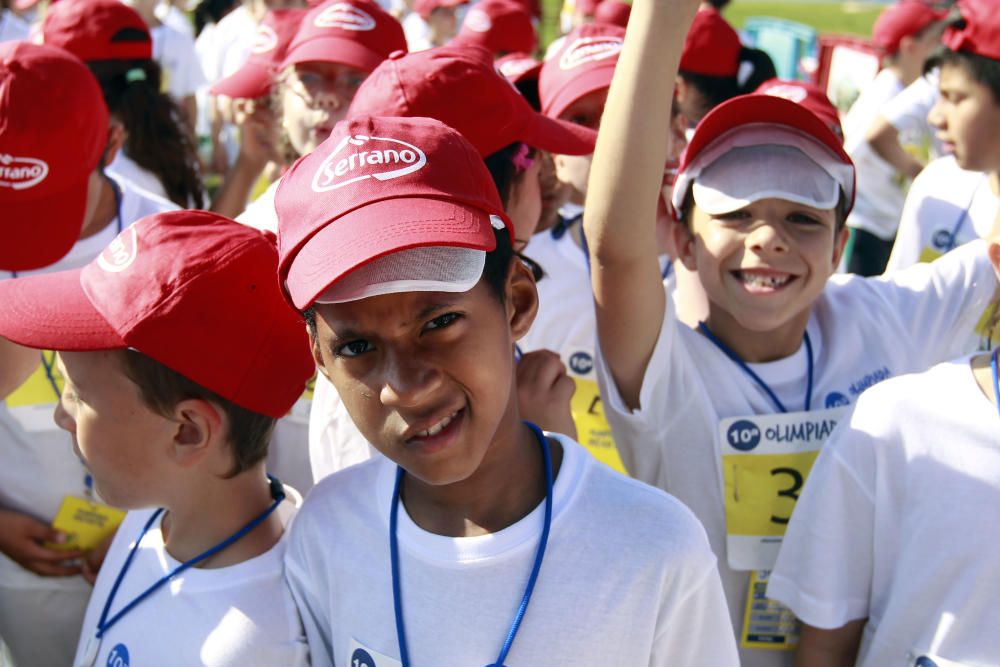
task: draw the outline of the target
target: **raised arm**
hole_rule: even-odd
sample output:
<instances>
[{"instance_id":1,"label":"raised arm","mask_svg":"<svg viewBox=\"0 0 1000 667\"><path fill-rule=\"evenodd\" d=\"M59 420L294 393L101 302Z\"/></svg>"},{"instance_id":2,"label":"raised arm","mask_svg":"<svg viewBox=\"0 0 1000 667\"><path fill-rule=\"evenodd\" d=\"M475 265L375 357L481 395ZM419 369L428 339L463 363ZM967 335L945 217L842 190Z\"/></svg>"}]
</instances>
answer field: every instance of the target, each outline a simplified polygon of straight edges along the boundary
<instances>
[{"instance_id":1,"label":"raised arm","mask_svg":"<svg viewBox=\"0 0 1000 667\"><path fill-rule=\"evenodd\" d=\"M600 348L620 393L629 408L637 408L642 380L662 325L666 302L657 256L656 209L664 167L668 153L670 106L683 43L699 4L699 0L635 0L623 49L617 65L603 117L590 176L583 224L588 237Z\"/></svg>"}]
</instances>

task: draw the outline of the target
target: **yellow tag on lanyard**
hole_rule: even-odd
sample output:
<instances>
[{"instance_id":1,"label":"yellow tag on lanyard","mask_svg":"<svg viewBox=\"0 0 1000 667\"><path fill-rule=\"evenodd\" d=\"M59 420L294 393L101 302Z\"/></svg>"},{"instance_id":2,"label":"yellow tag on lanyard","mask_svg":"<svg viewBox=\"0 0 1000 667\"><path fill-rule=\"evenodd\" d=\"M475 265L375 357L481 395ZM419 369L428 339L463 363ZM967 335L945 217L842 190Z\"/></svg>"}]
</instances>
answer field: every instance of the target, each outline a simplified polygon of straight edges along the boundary
<instances>
[{"instance_id":1,"label":"yellow tag on lanyard","mask_svg":"<svg viewBox=\"0 0 1000 667\"><path fill-rule=\"evenodd\" d=\"M749 578L749 587L740 642L741 647L753 649L792 650L798 646L800 624L794 614L786 607L766 597L766 589L769 575L769 571L752 571Z\"/></svg>"},{"instance_id":2,"label":"yellow tag on lanyard","mask_svg":"<svg viewBox=\"0 0 1000 667\"><path fill-rule=\"evenodd\" d=\"M723 490L727 529L727 557L729 566L735 570L770 570L773 566L794 507L820 449L840 419L850 412L850 406L804 412L782 413L725 419L720 424L720 441Z\"/></svg>"},{"instance_id":3,"label":"yellow tag on lanyard","mask_svg":"<svg viewBox=\"0 0 1000 667\"><path fill-rule=\"evenodd\" d=\"M60 544L47 544L50 548L60 550L75 550L88 551L100 545L104 540L115 532L126 515L124 511L80 497L68 496L63 501L57 514L52 523L52 527L66 534L67 538L65 542Z\"/></svg>"},{"instance_id":4,"label":"yellow tag on lanyard","mask_svg":"<svg viewBox=\"0 0 1000 667\"><path fill-rule=\"evenodd\" d=\"M595 458L620 473L627 474L613 439L610 427L605 416L597 382L573 376L576 386L576 390L571 401L571 412L577 428L577 440L586 447Z\"/></svg>"},{"instance_id":5,"label":"yellow tag on lanyard","mask_svg":"<svg viewBox=\"0 0 1000 667\"><path fill-rule=\"evenodd\" d=\"M942 252L930 247L925 247L920 253L918 260L919 263L930 263L943 256Z\"/></svg>"}]
</instances>

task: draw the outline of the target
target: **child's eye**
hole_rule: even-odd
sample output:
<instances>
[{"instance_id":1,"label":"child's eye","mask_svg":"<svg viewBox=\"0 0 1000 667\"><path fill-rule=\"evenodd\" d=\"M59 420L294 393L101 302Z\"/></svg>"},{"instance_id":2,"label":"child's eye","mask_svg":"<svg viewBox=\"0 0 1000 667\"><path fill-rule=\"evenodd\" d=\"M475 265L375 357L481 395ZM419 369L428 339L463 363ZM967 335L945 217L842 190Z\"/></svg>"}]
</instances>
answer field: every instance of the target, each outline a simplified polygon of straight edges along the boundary
<instances>
[{"instance_id":1,"label":"child's eye","mask_svg":"<svg viewBox=\"0 0 1000 667\"><path fill-rule=\"evenodd\" d=\"M746 220L750 218L750 212L743 209L720 214L712 216L716 219L727 222L737 222Z\"/></svg>"},{"instance_id":2,"label":"child's eye","mask_svg":"<svg viewBox=\"0 0 1000 667\"><path fill-rule=\"evenodd\" d=\"M335 355L350 358L359 356L370 351L374 348L369 341L362 339L357 340L351 341L339 346L335 350Z\"/></svg>"},{"instance_id":3,"label":"child's eye","mask_svg":"<svg viewBox=\"0 0 1000 667\"><path fill-rule=\"evenodd\" d=\"M453 323L461 317L461 315L457 313L447 313L429 321L425 326L425 330L432 330L445 328Z\"/></svg>"},{"instance_id":4,"label":"child's eye","mask_svg":"<svg viewBox=\"0 0 1000 667\"><path fill-rule=\"evenodd\" d=\"M795 223L809 225L821 225L822 221L816 217L805 213L793 213L788 216L788 220Z\"/></svg>"}]
</instances>

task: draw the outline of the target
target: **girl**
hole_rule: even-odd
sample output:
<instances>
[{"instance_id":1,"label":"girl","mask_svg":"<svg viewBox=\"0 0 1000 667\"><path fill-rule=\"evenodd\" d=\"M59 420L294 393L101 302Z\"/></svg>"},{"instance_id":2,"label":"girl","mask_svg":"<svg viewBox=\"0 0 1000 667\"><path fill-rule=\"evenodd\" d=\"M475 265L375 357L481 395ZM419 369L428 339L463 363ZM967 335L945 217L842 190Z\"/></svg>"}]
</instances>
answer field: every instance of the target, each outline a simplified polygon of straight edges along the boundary
<instances>
[{"instance_id":1,"label":"girl","mask_svg":"<svg viewBox=\"0 0 1000 667\"><path fill-rule=\"evenodd\" d=\"M943 261L883 280L832 276L848 239L844 223L854 197L854 169L837 136L815 115L790 100L764 95L744 95L718 106L701 121L682 158L670 200L682 224L673 226L678 259L696 273L708 299L708 315L696 329L681 324L662 284L655 249L655 206L669 140L665 117L672 99L672 80L662 73L678 65L679 48L658 34L677 19L668 4L638 0L608 100L589 187L584 225L588 237L599 342L597 363L605 409L626 467L633 475L679 496L703 521L716 552L744 665L791 665L795 631L793 615L763 598L767 570L772 569L782 534L816 453L836 422L864 389L893 375L920 370L963 352L963 336L992 297L998 283L983 247L971 247ZM683 2L692 15L696 1Z\"/></svg>"}]
</instances>

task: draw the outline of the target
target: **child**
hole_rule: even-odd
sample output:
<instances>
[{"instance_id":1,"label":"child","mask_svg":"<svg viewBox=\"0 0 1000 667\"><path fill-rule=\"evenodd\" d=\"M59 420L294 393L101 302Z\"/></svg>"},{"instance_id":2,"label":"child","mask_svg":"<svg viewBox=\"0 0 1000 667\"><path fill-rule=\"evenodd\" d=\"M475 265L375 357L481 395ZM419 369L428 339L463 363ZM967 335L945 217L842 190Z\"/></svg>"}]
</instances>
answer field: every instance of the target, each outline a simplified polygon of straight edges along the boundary
<instances>
[{"instance_id":1,"label":"child","mask_svg":"<svg viewBox=\"0 0 1000 667\"><path fill-rule=\"evenodd\" d=\"M855 207L847 221L853 237L847 265L850 272L865 276L881 275L889 256L909 183L896 172L892 165L878 157L867 142L867 132L883 106L921 76L925 61L939 41L943 25L944 13L937 11L921 0L901 0L881 13L873 29L873 42L884 52L883 68L876 77L861 93L844 120L845 147L856 166L860 188ZM910 145L911 139L904 136L903 142Z\"/></svg>"},{"instance_id":2,"label":"child","mask_svg":"<svg viewBox=\"0 0 1000 667\"><path fill-rule=\"evenodd\" d=\"M905 205L898 236L889 260L888 270L894 270L933 259L988 232L1000 208L1000 137L993 131L1000 119L1000 20L994 6L987 2L968 2L961 5L962 21L947 30L943 40L944 48L932 57L928 67L940 66L940 97L928 118L952 155L932 162L914 182Z\"/></svg>"},{"instance_id":3,"label":"child","mask_svg":"<svg viewBox=\"0 0 1000 667\"><path fill-rule=\"evenodd\" d=\"M145 664L306 665L306 652L297 615L282 578L283 532L292 512L280 482L266 480L263 462L271 429L302 392L313 368L301 322L282 300L273 280L277 257L271 238L215 214L181 211L148 216L121 233L94 261L81 269L0 283L0 298L12 315L0 323L0 335L21 345L60 351L59 370L66 382L54 419L73 436L73 450L93 477L94 490L113 505L130 510L109 549L88 607L74 665L129 664L130 659ZM231 326L236 321L255 323L234 336Z\"/></svg>"},{"instance_id":4,"label":"child","mask_svg":"<svg viewBox=\"0 0 1000 667\"><path fill-rule=\"evenodd\" d=\"M511 53L534 53L537 47L537 36L531 15L525 6L515 0L484 0L467 12L460 31L450 43L456 45L477 45L490 51L495 59Z\"/></svg>"},{"instance_id":5,"label":"child","mask_svg":"<svg viewBox=\"0 0 1000 667\"><path fill-rule=\"evenodd\" d=\"M741 92L738 79L742 46L738 35L715 7L703 5L699 10L685 38L676 85L676 99L681 113L688 121L689 127L694 128L711 109Z\"/></svg>"},{"instance_id":6,"label":"child","mask_svg":"<svg viewBox=\"0 0 1000 667\"><path fill-rule=\"evenodd\" d=\"M0 153L14 158L0 168L6 187L0 187L0 207L10 242L3 245L0 281L82 266L94 258L118 233L139 217L175 208L171 203L109 179L103 169L120 148L121 136L109 131L109 117L98 85L84 64L61 49L24 43L7 45L2 51L4 100ZM59 393L53 354L6 344L0 366L0 435L0 553L0 629L17 665L70 663L90 590L77 565L65 561L78 557L80 548L51 525L65 499L88 495L87 472L73 457L64 456L71 440L50 419Z\"/></svg>"},{"instance_id":7,"label":"child","mask_svg":"<svg viewBox=\"0 0 1000 667\"><path fill-rule=\"evenodd\" d=\"M1000 583L995 570L997 527L1000 523L1000 453L996 440L1000 391L997 382L997 350L942 364L920 374L891 379L862 396L849 422L839 426L817 460L791 522L767 591L770 596L788 605L805 624L797 659L802 665L853 664L863 667L902 664L924 667L995 664L1000 652ZM993 242L988 250L995 269L1000 271L1000 247Z\"/></svg>"},{"instance_id":8,"label":"child","mask_svg":"<svg viewBox=\"0 0 1000 667\"><path fill-rule=\"evenodd\" d=\"M41 38L45 43L67 49L86 63L100 84L113 121L112 133L120 137L123 147L109 171L157 196L169 199L182 207L203 205L203 193L197 157L190 131L177 104L161 91L161 68L152 58L152 39L146 25L137 13L117 0L70 0L54 4L48 11L41 27Z\"/></svg>"},{"instance_id":9,"label":"child","mask_svg":"<svg viewBox=\"0 0 1000 667\"><path fill-rule=\"evenodd\" d=\"M922 369L963 352L960 334L973 324L998 286L983 248L970 248L934 265L902 273L891 279L831 278L846 242L845 221L854 192L854 170L837 137L812 112L786 99L749 94L720 105L702 120L682 158L671 201L683 224L673 227L679 260L696 272L708 298L708 316L696 330L680 323L661 281L655 249L655 205L669 132L661 120L669 110L673 88L662 72L678 63L677 48L659 34L676 21L677 5L638 0L598 140L585 217L599 336L598 370L606 412L628 472L676 495L704 522L719 560L733 625L742 640L741 662L749 667L792 664L789 649L795 642L794 617L762 596L784 528L813 459L833 424L867 387L893 375ZM685 11L693 13L694 0L684 1Z\"/></svg>"},{"instance_id":10,"label":"child","mask_svg":"<svg viewBox=\"0 0 1000 667\"><path fill-rule=\"evenodd\" d=\"M736 665L712 556L699 526L679 502L601 467L567 436L545 435L520 420L514 383L514 343L530 326L537 304L531 272L512 254L510 228L490 177L474 147L448 126L428 118L356 118L340 123L328 141L293 167L278 190L280 278L288 299L306 315L316 359L365 437L384 455L321 480L297 516L286 561L287 576L303 616L314 665L409 665L542 664Z\"/></svg>"}]
</instances>

